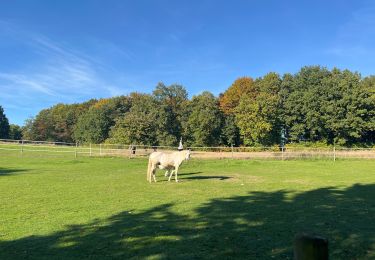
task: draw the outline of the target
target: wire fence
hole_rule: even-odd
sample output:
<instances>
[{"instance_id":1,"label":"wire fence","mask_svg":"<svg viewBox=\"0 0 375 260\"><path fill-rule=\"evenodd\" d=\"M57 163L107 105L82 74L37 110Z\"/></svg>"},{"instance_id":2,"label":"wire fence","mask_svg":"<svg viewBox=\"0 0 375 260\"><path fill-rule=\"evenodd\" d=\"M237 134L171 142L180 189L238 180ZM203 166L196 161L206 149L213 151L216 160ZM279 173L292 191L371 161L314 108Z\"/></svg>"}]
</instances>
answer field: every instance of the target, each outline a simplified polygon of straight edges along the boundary
<instances>
[{"instance_id":1,"label":"wire fence","mask_svg":"<svg viewBox=\"0 0 375 260\"><path fill-rule=\"evenodd\" d=\"M178 147L164 146L130 145L122 144L85 144L21 140L16 140L0 139L0 155L5 156L34 157L55 157L60 156L73 158L84 157L95 157L110 156L135 158L136 157L145 157L154 151L163 151L167 152L176 151ZM186 147L192 150L191 156L194 158L207 159L269 159L280 160L303 159L324 159L333 160L350 158L365 159L375 159L375 148L354 148L332 147L317 148L305 147L292 147L294 146L280 147L274 146L272 147Z\"/></svg>"}]
</instances>

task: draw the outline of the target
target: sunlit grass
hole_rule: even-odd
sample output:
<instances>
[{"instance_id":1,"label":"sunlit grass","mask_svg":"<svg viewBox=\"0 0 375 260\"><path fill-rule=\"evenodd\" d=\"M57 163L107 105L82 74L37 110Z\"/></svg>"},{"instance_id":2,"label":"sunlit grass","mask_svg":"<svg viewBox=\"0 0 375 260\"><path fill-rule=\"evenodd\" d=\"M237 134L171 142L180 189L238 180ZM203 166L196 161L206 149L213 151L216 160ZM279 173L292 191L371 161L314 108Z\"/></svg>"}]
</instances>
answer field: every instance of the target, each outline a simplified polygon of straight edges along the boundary
<instances>
[{"instance_id":1,"label":"sunlit grass","mask_svg":"<svg viewBox=\"0 0 375 260\"><path fill-rule=\"evenodd\" d=\"M162 171L157 172L158 183L146 183L147 160L143 159L99 158L39 158L11 156L0 152L0 259L45 258L127 258L131 257L148 258L244 258L267 259L271 257L283 259L292 258L292 243L294 234L301 231L311 231L327 237L330 243L330 254L333 259L364 259L374 257L375 235L373 220L375 213L375 161L285 161L205 160L192 160L182 165L180 172L180 183L167 182Z\"/></svg>"}]
</instances>

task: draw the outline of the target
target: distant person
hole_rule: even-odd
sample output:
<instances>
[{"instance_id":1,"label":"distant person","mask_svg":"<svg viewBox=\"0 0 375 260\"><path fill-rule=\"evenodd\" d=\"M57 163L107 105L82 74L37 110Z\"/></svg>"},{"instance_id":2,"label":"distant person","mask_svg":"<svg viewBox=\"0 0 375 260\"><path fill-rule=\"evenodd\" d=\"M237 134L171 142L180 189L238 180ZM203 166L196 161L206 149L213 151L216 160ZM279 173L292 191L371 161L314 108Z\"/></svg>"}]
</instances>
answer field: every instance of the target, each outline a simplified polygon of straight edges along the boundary
<instances>
[{"instance_id":1,"label":"distant person","mask_svg":"<svg viewBox=\"0 0 375 260\"><path fill-rule=\"evenodd\" d=\"M136 147L137 146L133 145L131 147L132 154L135 155L136 151Z\"/></svg>"}]
</instances>

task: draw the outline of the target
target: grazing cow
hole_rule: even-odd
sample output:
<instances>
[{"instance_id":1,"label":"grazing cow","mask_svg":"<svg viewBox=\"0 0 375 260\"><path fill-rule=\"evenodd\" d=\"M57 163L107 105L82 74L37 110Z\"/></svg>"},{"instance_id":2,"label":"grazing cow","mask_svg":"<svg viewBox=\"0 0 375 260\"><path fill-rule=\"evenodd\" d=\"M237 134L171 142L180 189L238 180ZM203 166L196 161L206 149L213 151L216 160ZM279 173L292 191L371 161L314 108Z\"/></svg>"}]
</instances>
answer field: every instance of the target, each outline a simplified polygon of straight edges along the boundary
<instances>
[{"instance_id":1,"label":"grazing cow","mask_svg":"<svg viewBox=\"0 0 375 260\"><path fill-rule=\"evenodd\" d=\"M174 172L175 176L175 181L178 182L177 174L180 166L184 160L188 160L190 157L190 150L183 150L176 152L170 153L158 152L154 152L150 154L149 158L147 174L147 181L152 182L152 177L156 183L155 173L157 168L167 170L166 177L169 171L171 172L168 181L170 181Z\"/></svg>"}]
</instances>

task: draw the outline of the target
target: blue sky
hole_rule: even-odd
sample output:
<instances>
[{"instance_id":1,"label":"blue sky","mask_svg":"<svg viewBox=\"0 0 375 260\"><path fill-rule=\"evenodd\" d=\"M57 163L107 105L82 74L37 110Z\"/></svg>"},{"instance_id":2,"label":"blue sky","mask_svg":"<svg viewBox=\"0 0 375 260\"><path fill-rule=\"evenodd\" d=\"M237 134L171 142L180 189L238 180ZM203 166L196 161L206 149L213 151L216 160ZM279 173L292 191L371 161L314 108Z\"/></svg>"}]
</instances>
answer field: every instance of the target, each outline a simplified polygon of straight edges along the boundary
<instances>
[{"instance_id":1,"label":"blue sky","mask_svg":"<svg viewBox=\"0 0 375 260\"><path fill-rule=\"evenodd\" d=\"M25 119L36 114L42 109L58 103L73 103L95 98L108 97L138 91L150 93L160 80L166 84L178 83L184 85L192 96L208 89L216 95L228 88L235 79L241 76L259 77L270 71L296 73L303 65L321 65L330 68L335 66L361 72L363 76L374 74L375 64L375 1L326 1L276 0L242 1L210 0L188 1L143 0L133 1L72 1L26 1L11 0L0 3L0 103L11 123L23 124Z\"/></svg>"}]
</instances>

